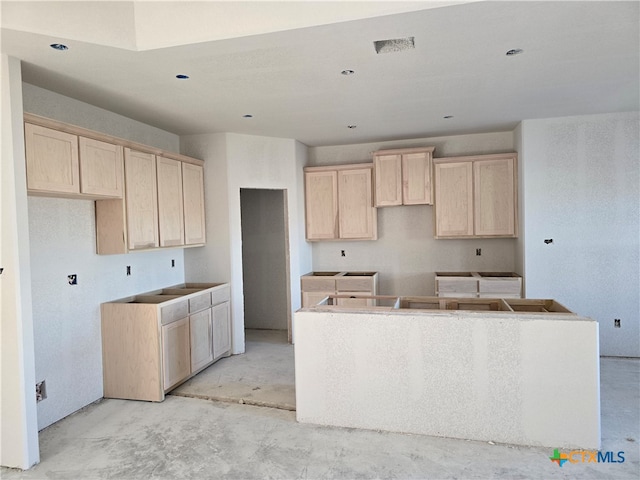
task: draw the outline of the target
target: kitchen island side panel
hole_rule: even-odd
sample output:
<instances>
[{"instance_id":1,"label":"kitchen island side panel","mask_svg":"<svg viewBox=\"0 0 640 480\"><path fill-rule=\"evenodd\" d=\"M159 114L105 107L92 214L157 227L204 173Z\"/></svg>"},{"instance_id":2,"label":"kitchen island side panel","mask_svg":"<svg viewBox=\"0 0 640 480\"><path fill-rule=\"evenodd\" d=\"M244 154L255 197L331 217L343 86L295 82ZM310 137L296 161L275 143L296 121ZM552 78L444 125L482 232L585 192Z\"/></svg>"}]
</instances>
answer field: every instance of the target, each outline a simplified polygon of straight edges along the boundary
<instances>
[{"instance_id":1,"label":"kitchen island side panel","mask_svg":"<svg viewBox=\"0 0 640 480\"><path fill-rule=\"evenodd\" d=\"M430 313L346 312L301 310L295 313L296 343L295 361L297 418L300 422L507 443L551 447L600 448L600 416L597 323L578 316L549 318L545 315L486 313L460 312Z\"/></svg>"}]
</instances>

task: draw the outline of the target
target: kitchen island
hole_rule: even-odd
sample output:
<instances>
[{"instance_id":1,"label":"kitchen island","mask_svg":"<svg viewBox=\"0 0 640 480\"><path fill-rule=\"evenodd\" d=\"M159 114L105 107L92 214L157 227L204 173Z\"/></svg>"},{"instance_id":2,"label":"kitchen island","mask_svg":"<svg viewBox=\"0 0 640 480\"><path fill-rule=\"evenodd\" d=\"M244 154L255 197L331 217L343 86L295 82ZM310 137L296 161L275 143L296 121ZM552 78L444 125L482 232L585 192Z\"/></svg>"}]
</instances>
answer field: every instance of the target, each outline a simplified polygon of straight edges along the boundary
<instances>
[{"instance_id":1,"label":"kitchen island","mask_svg":"<svg viewBox=\"0 0 640 480\"><path fill-rule=\"evenodd\" d=\"M323 304L296 311L294 318L297 421L309 423L545 447L596 449L600 447L599 352L597 321L574 314L554 300L441 298L435 297L375 297L375 306L352 308L336 305L338 300L330 297Z\"/></svg>"}]
</instances>

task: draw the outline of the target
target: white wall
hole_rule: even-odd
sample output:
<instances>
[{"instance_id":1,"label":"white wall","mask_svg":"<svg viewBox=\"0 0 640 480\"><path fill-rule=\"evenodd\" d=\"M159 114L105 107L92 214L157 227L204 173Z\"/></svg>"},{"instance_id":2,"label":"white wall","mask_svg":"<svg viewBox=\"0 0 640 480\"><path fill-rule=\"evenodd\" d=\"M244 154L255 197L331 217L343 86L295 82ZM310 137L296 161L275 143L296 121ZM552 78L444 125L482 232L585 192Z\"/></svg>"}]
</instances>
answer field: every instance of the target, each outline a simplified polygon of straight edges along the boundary
<instances>
[{"instance_id":1,"label":"white wall","mask_svg":"<svg viewBox=\"0 0 640 480\"><path fill-rule=\"evenodd\" d=\"M0 276L0 407L1 430L0 435L0 465L23 469L27 469L39 461L36 404L34 392L35 372L31 283L27 210L26 177L24 155L21 67L19 60L2 54L1 59L1 92L0 103L2 107L0 177L0 267L4 268Z\"/></svg>"},{"instance_id":2,"label":"white wall","mask_svg":"<svg viewBox=\"0 0 640 480\"><path fill-rule=\"evenodd\" d=\"M435 291L435 271L511 271L515 269L516 239L491 239L435 240L433 230L433 206L418 205L378 208L378 240L354 242L313 242L313 269L323 271L370 270L379 272L379 295L433 295ZM494 133L427 138L387 142L309 148L309 166L372 162L371 153L379 149L436 146L434 157L439 157L491 153L513 152L515 148L512 131ZM481 248L482 256L475 255L477 248ZM346 257L340 256L343 249Z\"/></svg>"},{"instance_id":3,"label":"white wall","mask_svg":"<svg viewBox=\"0 0 640 480\"><path fill-rule=\"evenodd\" d=\"M600 324L600 346L602 355L640 356L640 212L639 119L638 112L523 121L521 126L523 193L526 292L529 297L554 298L579 314L597 319ZM621 319L621 328L614 328L614 318ZM546 245L542 240L552 238L554 243Z\"/></svg>"},{"instance_id":4,"label":"white wall","mask_svg":"<svg viewBox=\"0 0 640 480\"><path fill-rule=\"evenodd\" d=\"M226 150L226 133L187 136L181 137L181 152L205 161L204 171L205 179L205 203L206 243L204 247L186 250L185 259L185 271L187 280L193 282L231 282L231 265L229 261L231 248L229 240L229 199L228 174ZM231 285L231 291L235 286Z\"/></svg>"},{"instance_id":5,"label":"white wall","mask_svg":"<svg viewBox=\"0 0 640 480\"><path fill-rule=\"evenodd\" d=\"M184 154L196 156L205 160L205 191L210 192L206 199L208 236L213 229L216 245L208 243L206 248L198 252L186 251L186 276L189 281L231 281L233 354L244 352L244 323L240 188L282 189L286 191L289 217L288 222L290 245L290 257L291 307L293 312L300 306L299 278L311 265L308 245L299 241L304 234L304 221L303 184L300 180L302 163L306 161L306 148L294 140L227 133L221 134L181 136L181 148Z\"/></svg>"},{"instance_id":6,"label":"white wall","mask_svg":"<svg viewBox=\"0 0 640 480\"><path fill-rule=\"evenodd\" d=\"M38 427L43 428L101 397L103 393L100 324L100 303L184 281L184 255L181 249L131 253L126 255L96 255L95 250L95 203L88 200L28 197L28 214L31 256L36 381L46 380L48 398L38 404ZM23 90L25 111L167 150L177 152L180 140L177 136L61 95L34 86L24 85ZM78 285L70 286L67 281L68 274L77 274ZM126 266L131 266L132 276L126 276ZM171 259L176 260L176 267L171 267Z\"/></svg>"},{"instance_id":7,"label":"white wall","mask_svg":"<svg viewBox=\"0 0 640 480\"><path fill-rule=\"evenodd\" d=\"M524 181L523 162L520 157L518 164L518 228L519 236L516 242L516 250L515 271L523 277L523 291L526 291L526 276L524 260L525 256L525 247L526 229L524 219L525 215L524 208L524 189L525 191ZM519 124L514 131L514 142L516 151L522 152L522 124Z\"/></svg>"}]
</instances>

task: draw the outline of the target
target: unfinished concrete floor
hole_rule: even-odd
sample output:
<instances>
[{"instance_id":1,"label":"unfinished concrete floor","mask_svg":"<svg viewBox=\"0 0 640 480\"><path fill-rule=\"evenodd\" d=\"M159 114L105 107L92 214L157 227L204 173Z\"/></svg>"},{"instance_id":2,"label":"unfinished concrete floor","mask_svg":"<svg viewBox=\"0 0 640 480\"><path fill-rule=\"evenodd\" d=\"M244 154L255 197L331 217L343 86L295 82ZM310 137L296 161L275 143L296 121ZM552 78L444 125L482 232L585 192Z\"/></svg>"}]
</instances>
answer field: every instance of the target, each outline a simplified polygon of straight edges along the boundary
<instances>
[{"instance_id":1,"label":"unfinished concrete floor","mask_svg":"<svg viewBox=\"0 0 640 480\"><path fill-rule=\"evenodd\" d=\"M625 463L566 463L562 468L550 461L553 448L524 447L433 437L317 426L297 423L293 411L171 395L162 403L107 400L91 405L40 432L41 463L26 472L2 469L0 475L4 479L186 479L336 478L340 479L371 478L467 479L476 478L537 479L548 478L615 479L637 479L640 474L638 443L640 436L640 359L602 358L601 363L602 451L624 452ZM293 364L291 345L257 341L263 348L274 351L262 358L289 358ZM224 362L243 362L251 354L253 339L247 343L247 355L231 357ZM245 368L263 372L274 371L266 365L249 365Z\"/></svg>"},{"instance_id":2,"label":"unfinished concrete floor","mask_svg":"<svg viewBox=\"0 0 640 480\"><path fill-rule=\"evenodd\" d=\"M245 335L246 351L244 355L224 358L172 391L172 395L269 407L295 410L295 383L293 351L293 345L287 344L287 332L279 330L246 330Z\"/></svg>"}]
</instances>

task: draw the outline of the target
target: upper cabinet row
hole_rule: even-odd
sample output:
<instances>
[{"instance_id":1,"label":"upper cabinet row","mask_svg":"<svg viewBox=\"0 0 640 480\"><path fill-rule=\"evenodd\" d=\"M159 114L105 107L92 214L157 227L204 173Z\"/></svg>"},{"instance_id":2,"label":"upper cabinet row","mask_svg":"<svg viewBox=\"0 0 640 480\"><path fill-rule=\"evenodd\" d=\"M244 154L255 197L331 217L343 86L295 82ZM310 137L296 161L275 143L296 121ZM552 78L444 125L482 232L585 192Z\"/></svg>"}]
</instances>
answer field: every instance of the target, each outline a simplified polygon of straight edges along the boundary
<instances>
[{"instance_id":1,"label":"upper cabinet row","mask_svg":"<svg viewBox=\"0 0 640 480\"><path fill-rule=\"evenodd\" d=\"M517 236L517 157L516 153L441 158L433 159L434 147L382 150L373 153L373 164L361 164L305 168L306 230L307 240L377 240L377 207L401 205L434 205L434 237L439 238L492 238Z\"/></svg>"},{"instance_id":2,"label":"upper cabinet row","mask_svg":"<svg viewBox=\"0 0 640 480\"><path fill-rule=\"evenodd\" d=\"M123 194L123 147L105 142L60 131L25 122L25 138L27 181L27 187L30 194L38 195L83 196L90 198L103 198L107 197L122 198Z\"/></svg>"},{"instance_id":3,"label":"upper cabinet row","mask_svg":"<svg viewBox=\"0 0 640 480\"><path fill-rule=\"evenodd\" d=\"M97 254L119 254L137 250L165 247L201 245L205 242L204 182L203 161L165 152L46 119L26 114L25 137L27 172L27 186L29 194L38 195L96 199ZM94 137L105 137L107 141Z\"/></svg>"}]
</instances>

